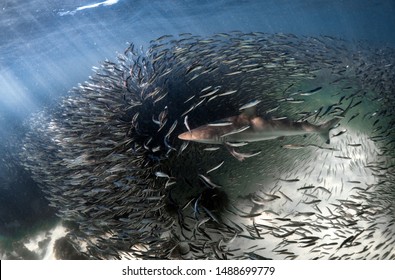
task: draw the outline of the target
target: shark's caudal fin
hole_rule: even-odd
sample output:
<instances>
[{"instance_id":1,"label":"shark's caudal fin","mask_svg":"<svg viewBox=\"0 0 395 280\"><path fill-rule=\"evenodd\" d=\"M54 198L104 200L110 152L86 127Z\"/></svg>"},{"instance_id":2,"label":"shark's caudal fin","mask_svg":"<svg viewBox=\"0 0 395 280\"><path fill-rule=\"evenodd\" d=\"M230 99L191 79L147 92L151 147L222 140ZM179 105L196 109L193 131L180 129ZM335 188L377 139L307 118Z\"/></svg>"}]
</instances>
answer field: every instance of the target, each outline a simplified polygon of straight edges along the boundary
<instances>
[{"instance_id":1,"label":"shark's caudal fin","mask_svg":"<svg viewBox=\"0 0 395 280\"><path fill-rule=\"evenodd\" d=\"M340 120L339 118L335 118L333 119L328 121L319 126L320 134L320 136L324 139L326 144L330 144L330 137L329 133L330 131Z\"/></svg>"}]
</instances>

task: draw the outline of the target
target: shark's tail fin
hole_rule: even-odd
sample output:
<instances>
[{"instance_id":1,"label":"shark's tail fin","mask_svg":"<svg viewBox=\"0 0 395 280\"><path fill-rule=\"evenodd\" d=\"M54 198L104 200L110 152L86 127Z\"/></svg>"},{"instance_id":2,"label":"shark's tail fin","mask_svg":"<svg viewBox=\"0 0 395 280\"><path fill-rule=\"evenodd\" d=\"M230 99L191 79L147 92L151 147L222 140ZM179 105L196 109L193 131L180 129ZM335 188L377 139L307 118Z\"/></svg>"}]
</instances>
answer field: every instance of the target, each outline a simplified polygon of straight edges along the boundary
<instances>
[{"instance_id":1,"label":"shark's tail fin","mask_svg":"<svg viewBox=\"0 0 395 280\"><path fill-rule=\"evenodd\" d=\"M329 133L330 131L340 120L339 118L335 118L326 122L319 126L320 136L324 139L326 144L330 144L330 137Z\"/></svg>"}]
</instances>

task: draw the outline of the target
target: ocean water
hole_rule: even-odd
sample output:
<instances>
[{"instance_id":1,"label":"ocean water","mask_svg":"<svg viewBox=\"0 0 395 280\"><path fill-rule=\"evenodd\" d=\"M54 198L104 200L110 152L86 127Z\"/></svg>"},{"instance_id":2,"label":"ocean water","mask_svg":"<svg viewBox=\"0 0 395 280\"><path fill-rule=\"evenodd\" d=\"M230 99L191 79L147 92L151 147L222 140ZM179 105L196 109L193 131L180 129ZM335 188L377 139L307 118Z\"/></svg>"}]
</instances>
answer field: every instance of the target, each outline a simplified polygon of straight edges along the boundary
<instances>
[{"instance_id":1,"label":"ocean water","mask_svg":"<svg viewBox=\"0 0 395 280\"><path fill-rule=\"evenodd\" d=\"M66 133L81 127L96 136L91 142L103 140L100 133L93 134L89 127L81 124L82 120L99 117L95 113L79 116L76 104L62 112L71 89L94 77L93 67L111 61L122 64L118 57L133 43L136 53L143 46L141 53L152 59L156 57L163 67L141 70L169 77L167 81L158 80L156 85L166 87L169 92L161 108L146 106L140 113L141 128L167 105L172 114L166 130L178 119L177 133L186 132L183 102L209 86L222 86L221 94L234 88L239 92L226 98L217 104L200 107L189 114L189 124L192 128L238 114L238 108L251 101L259 99L258 111L261 115L279 106L276 117L286 117L295 121L306 111L311 112L307 121L318 124L328 120L337 105L342 111L351 106L339 128L331 134L331 144L325 147L323 139L311 137L257 142L248 145L250 151L261 151L258 155L239 162L222 146L217 154L205 154L206 145L193 143L176 159L164 160L149 169L155 186L166 185L166 176L177 178L174 190L169 196L166 188L159 192L160 196L174 197L181 205L191 201L188 223L213 223L207 226L211 240L215 245L221 240L216 230L223 221L216 221L219 210L210 204L202 204L198 217L194 207L203 197L198 188L185 189L188 184L203 181L220 185L231 205L242 212L234 222L244 230L226 232L224 241L233 240L228 248L250 251L247 255L230 254L227 258L237 257L256 258L256 254L269 258L345 258L394 259L395 215L393 116L394 94L395 3L391 1L268 1L129 1L125 0L89 1L3 1L0 5L0 258L7 259L81 258L66 242L53 249L56 240L77 229L83 234L72 233L70 238L88 258L114 258L114 253L101 253L96 249L85 250L87 240L100 236L120 238L126 231L114 233L108 230L107 214L94 216L96 230L88 229L85 216L79 214L88 208L72 211L68 197L53 191L56 185L65 192L71 191L70 200L82 196L78 187L68 188L70 178L82 173L84 147L77 147L82 141L76 140L67 147ZM210 59L235 67L220 73L214 72L203 80L186 81L190 74L199 73L193 63L200 56L202 64L208 67ZM269 76L239 70L262 66L243 63L245 58L263 50L264 58L255 58L260 63L265 63ZM162 233L160 245L165 247L180 236L188 245L203 246L191 236L179 232L167 239L167 233ZM97 207L116 207L115 202L104 205L98 188L91 187L89 196L99 200ZM270 64L283 56L289 68L271 72ZM71 113L64 118L74 119L79 124L67 129L57 112ZM209 251L201 255L189 254L190 258L217 258L222 255ZM183 53L184 60L176 57L178 44L190 51ZM181 42L182 38L197 35L202 42ZM98 248L114 248L116 244L103 242ZM171 143L178 152L183 144L172 139ZM220 168L206 174L203 180L199 175L221 164ZM74 158L63 156L71 146ZM130 58L125 67L141 63ZM181 226L175 217L174 231L180 231ZM123 255L129 256L127 249L116 247ZM165 50L170 58L160 56L160 50ZM167 69L182 69L176 73L166 73ZM52 150L51 141L62 143ZM161 252L153 255L160 258L169 255ZM210 52L218 52L217 60L210 56ZM243 39L239 46L228 43ZM164 35L173 35L173 38L156 39ZM154 46L153 56L145 53ZM226 52L227 48L237 56L232 57ZM103 78L97 84L110 83ZM236 52L255 48L253 52ZM128 175L117 175L123 181ZM260 252L249 249L256 245ZM115 168L110 164L99 168ZM87 97L87 90L78 93ZM178 105L182 111L171 110ZM116 220L127 218L121 214ZM79 182L73 186L85 187ZM342 215L346 220L336 220Z\"/></svg>"}]
</instances>

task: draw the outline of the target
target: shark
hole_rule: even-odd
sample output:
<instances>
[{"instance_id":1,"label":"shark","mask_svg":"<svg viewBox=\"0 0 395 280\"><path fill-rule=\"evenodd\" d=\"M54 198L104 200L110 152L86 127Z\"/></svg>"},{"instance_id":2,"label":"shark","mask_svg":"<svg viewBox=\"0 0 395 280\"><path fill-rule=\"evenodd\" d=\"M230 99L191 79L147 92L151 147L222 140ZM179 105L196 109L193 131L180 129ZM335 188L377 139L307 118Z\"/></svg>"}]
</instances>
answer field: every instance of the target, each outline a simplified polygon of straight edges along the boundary
<instances>
[{"instance_id":1,"label":"shark","mask_svg":"<svg viewBox=\"0 0 395 280\"><path fill-rule=\"evenodd\" d=\"M344 117L341 115L337 116L330 120L320 124L313 124L306 121L293 121L287 118L269 118L266 116L260 116L256 114L256 103L251 106L241 106L241 114L229 117L192 129L178 135L178 138L185 141L191 141L208 144L224 144L233 156L242 161L252 155L238 153L232 148L243 145L238 143L245 143L270 140L275 139L283 139L289 136L312 134L319 134L327 144L330 144L330 138L329 131Z\"/></svg>"}]
</instances>

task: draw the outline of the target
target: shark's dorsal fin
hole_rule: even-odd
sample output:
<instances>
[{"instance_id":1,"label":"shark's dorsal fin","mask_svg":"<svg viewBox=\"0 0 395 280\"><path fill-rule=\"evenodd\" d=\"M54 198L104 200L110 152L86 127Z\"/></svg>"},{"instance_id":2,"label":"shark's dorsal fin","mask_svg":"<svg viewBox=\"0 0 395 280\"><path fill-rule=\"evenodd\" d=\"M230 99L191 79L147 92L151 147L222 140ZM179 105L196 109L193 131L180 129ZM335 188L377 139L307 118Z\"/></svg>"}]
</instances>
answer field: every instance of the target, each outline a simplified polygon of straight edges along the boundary
<instances>
[{"instance_id":1,"label":"shark's dorsal fin","mask_svg":"<svg viewBox=\"0 0 395 280\"><path fill-rule=\"evenodd\" d=\"M256 114L256 106L262 101L256 100L251 102L250 102L240 107L239 110L242 111L242 114L248 116L248 117L255 116Z\"/></svg>"},{"instance_id":2,"label":"shark's dorsal fin","mask_svg":"<svg viewBox=\"0 0 395 280\"><path fill-rule=\"evenodd\" d=\"M245 109L242 111L242 115L244 115L250 117L255 116L256 114L256 106L252 107Z\"/></svg>"}]
</instances>

